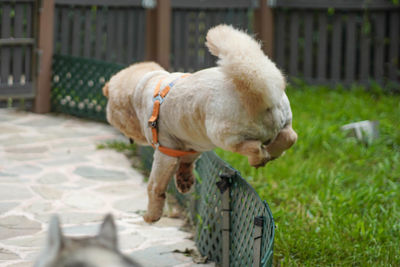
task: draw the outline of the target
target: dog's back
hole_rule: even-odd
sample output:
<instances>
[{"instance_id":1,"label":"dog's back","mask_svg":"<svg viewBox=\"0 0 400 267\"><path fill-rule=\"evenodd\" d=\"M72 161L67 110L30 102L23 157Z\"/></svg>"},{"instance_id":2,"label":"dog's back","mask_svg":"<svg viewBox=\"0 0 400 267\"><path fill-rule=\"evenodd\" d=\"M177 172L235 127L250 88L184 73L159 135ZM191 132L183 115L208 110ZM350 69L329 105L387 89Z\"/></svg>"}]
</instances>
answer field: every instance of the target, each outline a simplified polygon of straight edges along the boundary
<instances>
[{"instance_id":1,"label":"dog's back","mask_svg":"<svg viewBox=\"0 0 400 267\"><path fill-rule=\"evenodd\" d=\"M147 142L143 134L138 116L136 112L137 107L135 107L131 102L131 98L135 91L138 84L144 75L150 72L157 71L163 71L164 69L156 63L152 62L143 62L134 64L122 70L111 77L110 81L105 84L102 90L104 95L108 98L107 107L107 121L112 125L117 128L128 137L133 139L140 144L146 144Z\"/></svg>"},{"instance_id":2,"label":"dog's back","mask_svg":"<svg viewBox=\"0 0 400 267\"><path fill-rule=\"evenodd\" d=\"M34 266L37 267L98 267L103 266L126 267L138 267L139 265L131 259L119 252L117 242L116 228L112 218L109 214L105 219L97 236L80 238L65 237L62 233L57 216L53 217L50 223L47 245L37 260Z\"/></svg>"}]
</instances>

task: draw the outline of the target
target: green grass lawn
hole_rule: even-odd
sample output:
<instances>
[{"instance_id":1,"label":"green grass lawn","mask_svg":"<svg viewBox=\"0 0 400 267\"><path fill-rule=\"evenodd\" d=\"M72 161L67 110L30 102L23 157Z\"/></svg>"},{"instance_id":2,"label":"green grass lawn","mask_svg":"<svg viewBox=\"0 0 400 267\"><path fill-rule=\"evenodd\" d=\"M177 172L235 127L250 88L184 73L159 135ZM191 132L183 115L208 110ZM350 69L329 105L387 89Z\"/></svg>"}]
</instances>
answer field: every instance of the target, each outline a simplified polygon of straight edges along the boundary
<instances>
[{"instance_id":1,"label":"green grass lawn","mask_svg":"<svg viewBox=\"0 0 400 267\"><path fill-rule=\"evenodd\" d=\"M274 251L274 266L400 266L400 95L385 95L376 91L373 93L355 88L351 91L341 90L330 90L319 87L296 86L288 89L288 95L291 102L293 114L293 127L298 134L298 141L284 156L257 170L249 166L245 157L217 149L218 154L242 173L264 199L269 203L277 226ZM380 138L368 146L359 143L353 138L347 138L340 130L341 125L366 119L379 121Z\"/></svg>"}]
</instances>

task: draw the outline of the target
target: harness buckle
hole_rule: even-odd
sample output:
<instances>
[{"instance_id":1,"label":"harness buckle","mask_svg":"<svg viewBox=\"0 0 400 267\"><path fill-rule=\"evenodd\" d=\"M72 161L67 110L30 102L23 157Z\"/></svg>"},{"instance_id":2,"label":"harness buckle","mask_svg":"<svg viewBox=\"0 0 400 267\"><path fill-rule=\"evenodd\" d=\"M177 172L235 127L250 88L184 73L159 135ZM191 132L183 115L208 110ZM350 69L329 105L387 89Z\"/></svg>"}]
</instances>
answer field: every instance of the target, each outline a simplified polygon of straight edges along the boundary
<instances>
[{"instance_id":1,"label":"harness buckle","mask_svg":"<svg viewBox=\"0 0 400 267\"><path fill-rule=\"evenodd\" d=\"M160 103L161 105L163 103L164 99L164 97L163 99L159 93L156 97L153 97L153 102L157 101L157 99Z\"/></svg>"},{"instance_id":2,"label":"harness buckle","mask_svg":"<svg viewBox=\"0 0 400 267\"><path fill-rule=\"evenodd\" d=\"M150 128L157 128L157 121L154 121L150 122L149 120L148 125Z\"/></svg>"}]
</instances>

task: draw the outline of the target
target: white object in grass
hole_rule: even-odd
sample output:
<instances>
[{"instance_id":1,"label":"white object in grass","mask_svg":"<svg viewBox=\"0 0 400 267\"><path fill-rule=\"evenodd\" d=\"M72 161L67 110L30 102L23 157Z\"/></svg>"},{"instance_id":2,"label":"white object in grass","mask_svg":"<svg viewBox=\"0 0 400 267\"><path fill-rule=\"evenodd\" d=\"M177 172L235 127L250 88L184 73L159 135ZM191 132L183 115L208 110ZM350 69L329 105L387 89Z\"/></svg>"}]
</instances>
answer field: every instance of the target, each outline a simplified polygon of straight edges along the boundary
<instances>
[{"instance_id":1,"label":"white object in grass","mask_svg":"<svg viewBox=\"0 0 400 267\"><path fill-rule=\"evenodd\" d=\"M371 142L379 137L379 132L378 127L379 123L378 121L374 121L364 120L366 121L361 121L348 124L345 125L340 128L344 131L348 131L350 136L354 136L355 137L360 141L368 143L372 143Z\"/></svg>"}]
</instances>

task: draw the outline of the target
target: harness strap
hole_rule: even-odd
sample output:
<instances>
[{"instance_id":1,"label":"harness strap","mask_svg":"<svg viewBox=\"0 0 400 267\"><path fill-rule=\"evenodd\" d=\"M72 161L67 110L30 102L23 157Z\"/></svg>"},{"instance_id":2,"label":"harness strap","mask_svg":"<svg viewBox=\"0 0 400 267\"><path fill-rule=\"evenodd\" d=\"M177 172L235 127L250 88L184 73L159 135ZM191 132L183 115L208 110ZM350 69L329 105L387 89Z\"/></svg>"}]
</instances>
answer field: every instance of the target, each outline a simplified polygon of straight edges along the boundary
<instances>
[{"instance_id":1,"label":"harness strap","mask_svg":"<svg viewBox=\"0 0 400 267\"><path fill-rule=\"evenodd\" d=\"M199 152L197 152L192 150L188 151L177 150L161 146L158 141L158 127L157 123L159 116L160 111L160 107L171 88L176 82L180 78L184 78L190 74L184 74L174 80L166 86L160 91L161 86L162 82L165 78L159 80L155 88L153 95L153 111L151 116L149 120L148 119L148 124L151 129L152 135L152 145L154 149L157 149L164 154L174 157L181 157L187 155L195 154Z\"/></svg>"}]
</instances>

